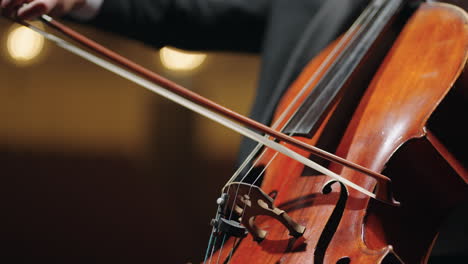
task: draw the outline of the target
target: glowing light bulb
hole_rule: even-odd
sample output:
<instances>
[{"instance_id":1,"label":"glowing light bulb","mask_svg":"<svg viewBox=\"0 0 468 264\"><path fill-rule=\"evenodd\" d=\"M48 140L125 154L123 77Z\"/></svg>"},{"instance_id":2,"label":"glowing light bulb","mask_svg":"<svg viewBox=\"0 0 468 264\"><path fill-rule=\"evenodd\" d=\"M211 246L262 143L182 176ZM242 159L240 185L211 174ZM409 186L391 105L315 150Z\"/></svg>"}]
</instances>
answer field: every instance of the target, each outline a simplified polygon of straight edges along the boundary
<instances>
[{"instance_id":1,"label":"glowing light bulb","mask_svg":"<svg viewBox=\"0 0 468 264\"><path fill-rule=\"evenodd\" d=\"M197 53L182 51L177 50L173 48L164 47L160 51L160 58L163 65L168 69L176 71L188 71L193 70L201 65L205 60L207 55L202 53Z\"/></svg>"},{"instance_id":2,"label":"glowing light bulb","mask_svg":"<svg viewBox=\"0 0 468 264\"><path fill-rule=\"evenodd\" d=\"M27 28L23 26L19 26L12 29L8 35L6 44L8 53L14 60L20 64L27 64L32 62L36 58L37 58L43 49L44 45L44 38L38 34Z\"/></svg>"}]
</instances>

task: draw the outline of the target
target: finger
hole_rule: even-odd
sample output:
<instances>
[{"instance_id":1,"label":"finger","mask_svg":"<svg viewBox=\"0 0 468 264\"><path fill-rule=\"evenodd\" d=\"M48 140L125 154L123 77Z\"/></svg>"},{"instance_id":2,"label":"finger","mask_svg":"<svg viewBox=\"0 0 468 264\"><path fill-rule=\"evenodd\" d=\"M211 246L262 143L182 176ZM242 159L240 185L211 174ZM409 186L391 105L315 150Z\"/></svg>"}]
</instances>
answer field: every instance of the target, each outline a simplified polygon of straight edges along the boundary
<instances>
[{"instance_id":1,"label":"finger","mask_svg":"<svg viewBox=\"0 0 468 264\"><path fill-rule=\"evenodd\" d=\"M27 5L23 5L23 6L19 8L17 14L18 18L25 20L31 20L35 19L44 14L48 13L50 7L45 3L42 1L34 1Z\"/></svg>"}]
</instances>

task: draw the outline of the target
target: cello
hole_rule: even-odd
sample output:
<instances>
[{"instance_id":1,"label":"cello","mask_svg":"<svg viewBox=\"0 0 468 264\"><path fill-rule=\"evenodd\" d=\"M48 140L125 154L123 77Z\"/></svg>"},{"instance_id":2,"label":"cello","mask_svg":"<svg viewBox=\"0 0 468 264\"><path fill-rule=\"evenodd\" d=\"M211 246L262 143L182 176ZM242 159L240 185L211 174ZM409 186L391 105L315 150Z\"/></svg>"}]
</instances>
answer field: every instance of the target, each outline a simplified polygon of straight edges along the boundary
<instances>
[{"instance_id":1,"label":"cello","mask_svg":"<svg viewBox=\"0 0 468 264\"><path fill-rule=\"evenodd\" d=\"M333 64L350 65L344 60L358 56L346 49L362 49L345 35L312 61L285 94L276 111L274 120L284 133L293 135L312 145L317 145L342 157L375 171L380 172L392 179L393 193L400 205L390 205L372 199L300 164L281 154L267 149L258 155L250 172L261 171L263 179L261 194L234 181L227 186L228 200L225 207L235 211L243 224L248 226L253 239L245 238L230 239L210 258L235 263L426 263L437 234L437 230L444 218L460 201L466 199L468 176L466 169L468 162L466 152L467 140L450 121L458 114L467 114L467 85L465 68L468 48L467 13L462 8L442 3L422 3L405 19L400 8L400 18L405 22L390 21L394 26L371 46L363 61L343 84L343 90L331 91L340 75L346 75ZM376 187L376 181L336 164L330 164L331 169L371 191ZM382 52L382 38L387 42L392 30L396 30L398 35L381 63L366 85L366 66L373 65L372 59ZM362 41L369 36L359 32L373 32L371 27L363 22L347 33ZM346 105L355 100L359 86L365 86L362 96L357 96L358 107ZM345 59L335 55L338 46ZM292 221L284 221L281 216L286 213ZM269 235L257 226L267 227ZM298 99L304 86L307 91ZM337 96L321 98L322 94ZM260 205L269 199L268 206ZM304 157L311 154L303 150ZM326 62L332 56L333 63ZM389 5L398 3L389 1Z\"/></svg>"},{"instance_id":2,"label":"cello","mask_svg":"<svg viewBox=\"0 0 468 264\"><path fill-rule=\"evenodd\" d=\"M464 90L451 89L458 78L460 84L454 87L463 87L462 69L465 63L465 38L464 26L455 27L448 31L440 30L426 37L425 33L444 24L441 19L453 15L457 19L445 21L446 25L465 25L464 13L452 7L427 4L416 11L404 28L394 47L406 46L411 39L408 28L417 29L416 40L423 39L429 43L440 43L435 50L422 48L409 51L393 47L388 58L384 63L365 92L356 111L348 111L354 106L342 106L341 102L348 101L348 91L337 91L338 98L331 98L324 112L315 125L305 125L288 117L280 119L291 121L292 126L281 131L295 136L311 145L326 145L329 134L321 131L337 131L337 124L347 127L343 135L330 141L337 145L337 154L375 171L381 171L392 178L395 198L401 202L401 206L383 204L367 198L331 178L304 169L303 164L295 164L282 155L267 151L255 160L256 166L253 170L264 179L261 190L249 185L245 194L223 192L228 195L219 201L227 210L222 210L223 214L228 215L230 206L238 206L236 213L255 240L249 240L250 235L246 237L243 227L231 222L233 214L214 225L216 234L223 228L231 228L240 233L238 238L227 240L208 260L238 263L284 263L321 262L358 263L370 258L385 262L392 258L403 262L424 261L424 250L415 250L414 256L405 252L405 246L400 241L428 248L426 236L432 236L427 230L438 223L428 222L428 226L420 224L418 212L436 212L435 222L466 192L462 181L466 182L463 153L463 139L450 136L442 136L447 124L440 124L452 110L440 110L450 90L452 100L463 98ZM450 50L451 67L420 73L411 70L405 71L408 75L395 78L395 67L399 71L428 54L435 54L433 60L421 66L423 70L438 68L442 62L445 67L447 61L439 59L448 55L448 46ZM373 193L376 179L356 174L333 163L330 168ZM251 213L245 206L252 203L253 194L258 195L257 202L270 202L265 193L278 205L273 209L276 219L285 222L281 225L269 218L261 219L260 214L268 212L270 208L256 208L261 212ZM367 78L354 75L341 79L345 86L354 87L355 83L365 83ZM430 94L431 99L424 99L420 96L430 82L431 88L434 83L440 84L439 94ZM338 46L343 47L357 35L361 35L362 26L358 25ZM419 24L427 19L422 15L432 12L439 19L426 27ZM444 182L450 190L440 190L442 184L431 178L435 174L448 175ZM301 101L291 104L306 114L309 108ZM353 112L350 123L343 123L339 114ZM408 228L408 232L402 232L402 220L416 220ZM270 227L268 236L250 222ZM299 77L297 87L303 86L310 79ZM288 161L282 170L271 170L279 165L279 161ZM407 120L408 112L413 114L417 111L419 119ZM321 64L320 57L309 64L311 68ZM406 240L406 236L414 237L415 232L422 241ZM242 184L230 184L234 190L241 190ZM446 42L449 32L456 41ZM394 105L404 110L400 113L390 106ZM413 161L412 157L422 155L422 160ZM279 107L292 105L284 100ZM389 79L397 79L401 81L389 84ZM278 109L276 120L284 113ZM400 134L395 135L391 128L396 128ZM371 124L376 126L369 129L362 128ZM304 102L312 101L311 97L305 97ZM444 106L461 105L450 102ZM389 96L392 100L378 101ZM343 61L341 63L350 66L351 62ZM400 125L397 120L409 121ZM446 143L455 138L457 143ZM422 111L421 105L430 106ZM376 106L382 107L377 111L373 111ZM403 58L406 64L398 64ZM423 193L415 196L415 190ZM242 217L250 213L251 218ZM301 133L296 127L306 131ZM434 197L434 202L426 200ZM310 155L308 150L303 155Z\"/></svg>"}]
</instances>

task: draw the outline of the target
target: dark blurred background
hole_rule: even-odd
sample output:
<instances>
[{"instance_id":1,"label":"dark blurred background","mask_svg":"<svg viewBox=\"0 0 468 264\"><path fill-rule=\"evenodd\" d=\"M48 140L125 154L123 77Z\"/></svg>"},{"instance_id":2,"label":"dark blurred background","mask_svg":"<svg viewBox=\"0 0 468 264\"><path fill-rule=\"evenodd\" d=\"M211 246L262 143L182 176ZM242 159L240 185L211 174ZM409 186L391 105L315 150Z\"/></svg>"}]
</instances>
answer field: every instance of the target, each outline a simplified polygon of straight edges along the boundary
<instances>
[{"instance_id":1,"label":"dark blurred background","mask_svg":"<svg viewBox=\"0 0 468 264\"><path fill-rule=\"evenodd\" d=\"M0 169L0 263L175 263L200 262L207 244L210 230L209 221L216 211L215 202L221 188L233 172L240 136L208 120L56 47L25 28L20 28L2 19L0 23ZM241 54L209 53L190 56L165 49L159 51L125 39L86 27L68 23L72 27L114 50L190 89L243 114L247 114L253 99L259 62L256 56Z\"/></svg>"}]
</instances>

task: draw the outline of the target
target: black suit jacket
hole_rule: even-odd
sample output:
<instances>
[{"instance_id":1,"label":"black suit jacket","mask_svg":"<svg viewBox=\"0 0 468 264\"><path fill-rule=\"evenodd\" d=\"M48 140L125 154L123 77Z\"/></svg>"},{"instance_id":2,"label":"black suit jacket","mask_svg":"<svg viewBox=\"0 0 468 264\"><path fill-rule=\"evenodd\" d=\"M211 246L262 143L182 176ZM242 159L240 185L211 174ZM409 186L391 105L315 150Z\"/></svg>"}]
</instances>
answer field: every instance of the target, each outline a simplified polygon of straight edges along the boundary
<instances>
[{"instance_id":1,"label":"black suit jacket","mask_svg":"<svg viewBox=\"0 0 468 264\"><path fill-rule=\"evenodd\" d=\"M100 28L144 42L157 48L168 45L191 50L209 50L257 53L261 54L262 62L257 94L251 114L252 118L269 125L273 110L285 90L297 76L308 61L345 30L370 0L136 0L105 0L100 13L91 23ZM468 244L465 240L451 245L452 237L449 232L441 234L444 240L439 244L456 252L460 244ZM254 143L244 139L240 152L240 161L248 154ZM466 230L466 221L459 219L468 219L466 211L453 218L464 224ZM458 254L467 254L467 248L462 246Z\"/></svg>"}]
</instances>

